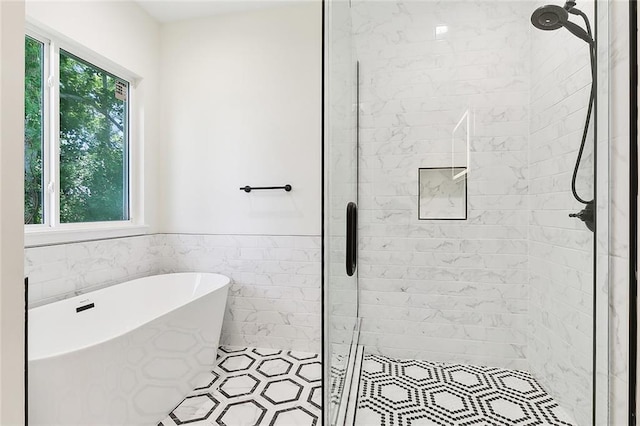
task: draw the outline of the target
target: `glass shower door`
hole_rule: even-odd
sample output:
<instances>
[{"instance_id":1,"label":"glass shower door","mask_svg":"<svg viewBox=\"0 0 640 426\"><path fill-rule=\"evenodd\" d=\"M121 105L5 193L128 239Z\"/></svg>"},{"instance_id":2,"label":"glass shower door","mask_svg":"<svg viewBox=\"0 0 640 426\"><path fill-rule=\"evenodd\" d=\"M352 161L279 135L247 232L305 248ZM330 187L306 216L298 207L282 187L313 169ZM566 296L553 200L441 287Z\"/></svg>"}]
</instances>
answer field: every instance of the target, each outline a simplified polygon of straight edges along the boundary
<instances>
[{"instance_id":1,"label":"glass shower door","mask_svg":"<svg viewBox=\"0 0 640 426\"><path fill-rule=\"evenodd\" d=\"M353 234L357 212L357 180L356 99L356 74L355 61L352 52L352 33L349 1L332 1L325 3L325 66L324 70L325 96L330 102L325 102L324 119L324 222L323 285L325 297L324 333L325 386L325 415L324 424L331 425L344 417L349 390L350 359L353 360L357 343L358 301L357 269L355 265L355 250L358 238Z\"/></svg>"},{"instance_id":2,"label":"glass shower door","mask_svg":"<svg viewBox=\"0 0 640 426\"><path fill-rule=\"evenodd\" d=\"M354 328L341 320L361 321L357 342L364 350L355 425L395 424L442 416L456 420L463 412L481 424L522 418L555 419L571 425L603 424L606 416L607 328L607 63L607 2L581 1L542 7L537 2L503 1L380 1L352 0L351 4L327 4L325 90L326 116L326 228L327 354L346 356L350 340L335 337ZM355 174L359 189L359 282L344 277L344 211ZM541 32L539 18L550 12L567 13L574 26ZM597 102L590 107L594 59L598 61ZM578 219L587 218L597 208L597 230ZM328 412L335 416L339 391ZM360 63L360 82L351 72ZM353 106L355 98L361 109L357 119ZM331 359L328 367L348 366Z\"/></svg>"}]
</instances>

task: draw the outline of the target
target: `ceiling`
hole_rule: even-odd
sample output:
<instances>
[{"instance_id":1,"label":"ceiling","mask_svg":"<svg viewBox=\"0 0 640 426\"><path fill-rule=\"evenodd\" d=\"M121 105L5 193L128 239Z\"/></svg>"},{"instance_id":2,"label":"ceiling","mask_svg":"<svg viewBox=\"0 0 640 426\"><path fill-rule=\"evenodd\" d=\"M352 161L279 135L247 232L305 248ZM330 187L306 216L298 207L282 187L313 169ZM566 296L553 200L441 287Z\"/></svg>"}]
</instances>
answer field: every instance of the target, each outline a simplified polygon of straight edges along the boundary
<instances>
[{"instance_id":1,"label":"ceiling","mask_svg":"<svg viewBox=\"0 0 640 426\"><path fill-rule=\"evenodd\" d=\"M205 0L200 1L186 0L134 0L153 17L160 22L164 23L209 16L237 12L269 8L303 1L307 0Z\"/></svg>"}]
</instances>

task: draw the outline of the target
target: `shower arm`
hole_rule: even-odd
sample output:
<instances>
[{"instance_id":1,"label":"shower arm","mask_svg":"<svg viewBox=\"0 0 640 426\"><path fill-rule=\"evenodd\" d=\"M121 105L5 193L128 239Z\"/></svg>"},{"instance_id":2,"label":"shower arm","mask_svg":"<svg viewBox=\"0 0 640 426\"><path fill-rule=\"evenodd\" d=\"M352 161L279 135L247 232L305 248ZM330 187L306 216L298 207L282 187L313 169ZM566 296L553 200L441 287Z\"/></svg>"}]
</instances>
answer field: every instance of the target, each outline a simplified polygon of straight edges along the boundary
<instances>
[{"instance_id":1,"label":"shower arm","mask_svg":"<svg viewBox=\"0 0 640 426\"><path fill-rule=\"evenodd\" d=\"M585 22L586 30L586 35L583 29L576 24L568 20L562 25L573 34L586 42L591 46L595 44L592 33L590 25L588 18L584 12L579 9L575 8L576 2L571 0L565 1L564 9L569 13L574 15L581 16Z\"/></svg>"}]
</instances>

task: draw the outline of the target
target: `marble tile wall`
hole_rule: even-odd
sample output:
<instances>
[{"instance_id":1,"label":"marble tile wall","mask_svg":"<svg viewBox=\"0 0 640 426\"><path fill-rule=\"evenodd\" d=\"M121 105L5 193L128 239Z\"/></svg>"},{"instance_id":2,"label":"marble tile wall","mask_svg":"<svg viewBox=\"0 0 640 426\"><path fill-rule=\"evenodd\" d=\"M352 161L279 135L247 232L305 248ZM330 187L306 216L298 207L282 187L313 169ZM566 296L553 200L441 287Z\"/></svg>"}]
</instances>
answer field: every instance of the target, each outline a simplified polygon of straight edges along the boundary
<instances>
[{"instance_id":1,"label":"marble tile wall","mask_svg":"<svg viewBox=\"0 0 640 426\"><path fill-rule=\"evenodd\" d=\"M27 248L25 250L25 276L29 278L28 301L31 307L53 302L87 292L126 281L156 274L158 269L158 260L152 248L158 245L158 236L138 236L136 237L122 238Z\"/></svg>"},{"instance_id":2,"label":"marble tile wall","mask_svg":"<svg viewBox=\"0 0 640 426\"><path fill-rule=\"evenodd\" d=\"M187 271L216 272L230 276L234 280L229 296L221 340L222 344L235 345L252 345L257 347L320 351L320 237L314 236L177 235L170 234L155 235L32 248L25 249L25 274L30 280L29 294L31 306L47 303L132 279L155 274Z\"/></svg>"},{"instance_id":3,"label":"marble tile wall","mask_svg":"<svg viewBox=\"0 0 640 426\"><path fill-rule=\"evenodd\" d=\"M533 5L527 2L381 2L353 1L354 35L361 70L360 165L360 256L359 277L362 324L361 342L371 352L398 358L411 358L527 369L525 356L528 289L528 225L529 43L529 18ZM465 112L471 113L470 164L456 151L455 166L468 166L468 220L418 220L418 168L452 166L452 132Z\"/></svg>"},{"instance_id":4,"label":"marble tile wall","mask_svg":"<svg viewBox=\"0 0 640 426\"><path fill-rule=\"evenodd\" d=\"M583 209L584 205L575 200L571 191L571 179L582 136L591 87L591 76L588 44L566 31L541 31L532 29L530 55L531 61L529 139L529 278L528 326L526 355L532 373L564 409L570 412L578 424L590 424L593 350L593 247L594 235L578 220L567 216ZM593 134L590 130L577 182L577 193L585 200L593 200ZM579 7L593 20L593 2L581 1Z\"/></svg>"},{"instance_id":5,"label":"marble tile wall","mask_svg":"<svg viewBox=\"0 0 640 426\"><path fill-rule=\"evenodd\" d=\"M234 281L229 293L221 340L221 344L320 352L321 331L321 280L320 237L308 236L195 235L163 235L164 242L158 253L161 273L188 271L216 272L228 275Z\"/></svg>"},{"instance_id":6,"label":"marble tile wall","mask_svg":"<svg viewBox=\"0 0 640 426\"><path fill-rule=\"evenodd\" d=\"M630 165L629 108L629 2L609 1L610 26L616 30L610 32L609 64L610 68L610 99L609 124L610 128L609 155L609 194L610 198L609 211L610 222L609 237L609 335L610 352L609 365L609 390L610 412L609 425L629 424L628 412L629 366L629 270L630 266L629 235L629 170Z\"/></svg>"}]
</instances>

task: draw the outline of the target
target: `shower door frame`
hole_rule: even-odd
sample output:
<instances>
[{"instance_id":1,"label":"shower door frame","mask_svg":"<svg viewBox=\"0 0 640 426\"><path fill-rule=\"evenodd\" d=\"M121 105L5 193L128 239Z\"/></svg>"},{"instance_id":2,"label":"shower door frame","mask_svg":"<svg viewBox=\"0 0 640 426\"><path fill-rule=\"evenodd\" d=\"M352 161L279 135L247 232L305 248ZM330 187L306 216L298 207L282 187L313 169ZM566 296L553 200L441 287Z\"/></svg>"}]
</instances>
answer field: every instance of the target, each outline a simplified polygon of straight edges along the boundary
<instances>
[{"instance_id":1,"label":"shower door frame","mask_svg":"<svg viewBox=\"0 0 640 426\"><path fill-rule=\"evenodd\" d=\"M638 352L637 348L638 332L638 282L637 278L638 268L638 194L639 180L638 169L638 77L638 45L637 41L638 19L638 9L636 0L630 0L629 5L629 49L630 59L629 63L630 89L629 111L630 115L630 139L629 222L629 350L629 378L628 401L628 416L630 425L637 425L637 411L640 410L637 397L638 375L637 367L638 363Z\"/></svg>"},{"instance_id":2,"label":"shower door frame","mask_svg":"<svg viewBox=\"0 0 640 426\"><path fill-rule=\"evenodd\" d=\"M609 278L608 274L610 211L609 176L610 146L608 117L611 99L609 89L610 74L609 70L610 26L610 8L612 0L594 0L594 30L596 41L596 52L604 50L604 63L598 52L596 64L597 74L593 82L596 93L593 126L594 150L594 197L597 201L597 224L593 241L593 360L592 383L592 417L594 425L607 424L610 418L609 360L611 347L609 343ZM323 424L330 425L329 400L329 345L326 324L329 317L328 292L326 285L328 260L325 255L327 224L326 204L327 184L325 177L327 162L325 151L327 147L327 118L325 109L328 105L325 80L327 76L328 53L327 32L327 5L332 0L322 0L322 62L321 139L322 195L321 230L322 234L321 251L321 305L322 317L321 344L323 359ZM631 151L630 232L630 256L634 257L630 264L630 298L629 327L630 331L629 356L629 424L635 425L637 333L637 284L635 275L638 261L635 241L637 236L637 200L638 176L637 121L632 118L630 138ZM630 76L632 87L638 87L637 64L637 36L635 30L637 23L636 0L630 0L630 43L631 47ZM630 109L633 118L637 118L637 91L632 91ZM604 185L598 190L598 175L605 177Z\"/></svg>"},{"instance_id":3,"label":"shower door frame","mask_svg":"<svg viewBox=\"0 0 640 426\"><path fill-rule=\"evenodd\" d=\"M323 379L324 387L323 391L322 412L323 424L330 425L332 420L343 421L346 411L346 403L337 405L335 413L331 411L331 390L332 344L330 340L330 281L334 276L332 272L333 261L328 255L327 248L331 249L329 240L334 236L331 230L332 211L326 211L334 207L331 202L331 187L327 172L331 169L330 142L326 140L331 137L331 104L327 100L331 86L331 56L330 52L331 34L329 26L332 18L330 6L333 0L321 0L322 10L322 60L321 89L322 93L321 110L321 160L322 166L321 211L321 231L322 235L321 250L321 295L322 307L321 348L323 360ZM352 276L355 281L355 307L354 328L351 335L345 368L345 377L344 386L340 395L340 401L346 400L351 394L350 389L351 381L350 374L353 374L359 333L358 304L357 265ZM357 148L358 132L358 113L353 114L348 118L355 122L349 124L350 128L355 126L353 134L355 168L349 169L355 179L353 191L347 191L349 201L358 202L357 184L358 180L358 152ZM351 98L351 103L356 102L357 94L357 75L353 80L350 76L348 81L352 83L348 90L355 90ZM338 0L334 3L341 3L351 5L351 0ZM349 41L349 55L351 55L351 46ZM356 236L356 248L358 242ZM349 26L350 35L352 30Z\"/></svg>"}]
</instances>

